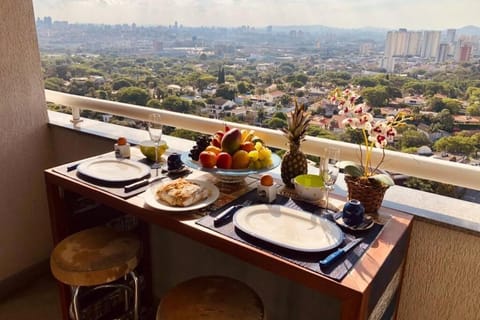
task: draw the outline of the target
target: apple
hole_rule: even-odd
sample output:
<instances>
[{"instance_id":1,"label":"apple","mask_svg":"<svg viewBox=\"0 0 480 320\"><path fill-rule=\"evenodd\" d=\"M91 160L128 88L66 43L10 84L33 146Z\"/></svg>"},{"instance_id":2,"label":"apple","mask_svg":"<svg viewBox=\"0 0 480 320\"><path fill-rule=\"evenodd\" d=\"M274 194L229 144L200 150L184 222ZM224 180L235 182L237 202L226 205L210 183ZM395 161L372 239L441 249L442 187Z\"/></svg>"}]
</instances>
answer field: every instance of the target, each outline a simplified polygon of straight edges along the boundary
<instances>
[{"instance_id":1,"label":"apple","mask_svg":"<svg viewBox=\"0 0 480 320\"><path fill-rule=\"evenodd\" d=\"M240 145L240 149L245 151L248 152L255 150L255 144L253 142L249 141L245 141Z\"/></svg>"},{"instance_id":2,"label":"apple","mask_svg":"<svg viewBox=\"0 0 480 320\"><path fill-rule=\"evenodd\" d=\"M215 153L210 151L202 151L199 155L199 161L202 167L209 168L213 168L216 164L216 159L217 157Z\"/></svg>"},{"instance_id":3,"label":"apple","mask_svg":"<svg viewBox=\"0 0 480 320\"><path fill-rule=\"evenodd\" d=\"M214 136L212 139L211 144L212 145L216 147L221 148L221 137L220 140L218 136Z\"/></svg>"},{"instance_id":4,"label":"apple","mask_svg":"<svg viewBox=\"0 0 480 320\"><path fill-rule=\"evenodd\" d=\"M226 169L230 169L232 166L232 157L229 153L225 152L221 152L217 155L216 164L217 168Z\"/></svg>"},{"instance_id":5,"label":"apple","mask_svg":"<svg viewBox=\"0 0 480 320\"><path fill-rule=\"evenodd\" d=\"M234 128L229 130L229 131L225 133L221 141L221 149L226 152L227 152L232 155L238 150L242 141L242 137L240 129Z\"/></svg>"}]
</instances>

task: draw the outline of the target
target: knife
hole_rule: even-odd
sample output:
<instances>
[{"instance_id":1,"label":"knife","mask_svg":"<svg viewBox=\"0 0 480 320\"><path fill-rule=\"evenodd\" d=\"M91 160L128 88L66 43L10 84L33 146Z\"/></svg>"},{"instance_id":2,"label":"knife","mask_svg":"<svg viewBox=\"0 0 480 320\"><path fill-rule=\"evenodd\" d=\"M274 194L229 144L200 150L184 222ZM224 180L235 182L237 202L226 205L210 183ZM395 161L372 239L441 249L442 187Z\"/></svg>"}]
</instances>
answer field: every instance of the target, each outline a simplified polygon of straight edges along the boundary
<instances>
[{"instance_id":1,"label":"knife","mask_svg":"<svg viewBox=\"0 0 480 320\"><path fill-rule=\"evenodd\" d=\"M164 179L168 177L167 175L163 175L161 176L157 176L140 180L131 184L124 186L124 191L126 192L130 192L141 187L146 186L154 182Z\"/></svg>"},{"instance_id":2,"label":"knife","mask_svg":"<svg viewBox=\"0 0 480 320\"><path fill-rule=\"evenodd\" d=\"M214 226L217 227L225 222L229 221L233 216L235 212L244 207L249 205L253 202L249 200L247 200L242 203L237 205L234 205L226 209L216 216L213 220Z\"/></svg>"},{"instance_id":3,"label":"knife","mask_svg":"<svg viewBox=\"0 0 480 320\"><path fill-rule=\"evenodd\" d=\"M234 213L238 210L244 206L237 205L233 205L235 206L232 206L222 212L213 219L214 225L215 226L217 227L224 222L228 221L230 217L232 217Z\"/></svg>"},{"instance_id":4,"label":"knife","mask_svg":"<svg viewBox=\"0 0 480 320\"><path fill-rule=\"evenodd\" d=\"M343 247L338 249L329 255L324 259L319 261L320 266L323 267L328 267L340 258L344 256L347 252L353 248L358 244L363 241L363 238L357 238L349 243Z\"/></svg>"}]
</instances>

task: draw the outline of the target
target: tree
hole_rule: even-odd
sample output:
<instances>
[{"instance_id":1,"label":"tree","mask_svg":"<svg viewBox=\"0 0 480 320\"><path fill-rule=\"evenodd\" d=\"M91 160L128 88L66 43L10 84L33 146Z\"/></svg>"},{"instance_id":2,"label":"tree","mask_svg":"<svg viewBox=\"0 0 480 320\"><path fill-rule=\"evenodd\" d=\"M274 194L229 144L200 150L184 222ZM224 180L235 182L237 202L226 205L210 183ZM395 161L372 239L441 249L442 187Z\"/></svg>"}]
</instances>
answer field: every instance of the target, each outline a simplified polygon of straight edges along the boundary
<instances>
[{"instance_id":1,"label":"tree","mask_svg":"<svg viewBox=\"0 0 480 320\"><path fill-rule=\"evenodd\" d=\"M473 116L480 116L480 104L476 103L478 104L472 104L467 107L466 111L468 115Z\"/></svg>"},{"instance_id":2,"label":"tree","mask_svg":"<svg viewBox=\"0 0 480 320\"><path fill-rule=\"evenodd\" d=\"M235 98L235 94L236 92L235 88L227 84L224 83L219 85L216 91L215 96L219 97L223 97L225 99L232 100Z\"/></svg>"},{"instance_id":3,"label":"tree","mask_svg":"<svg viewBox=\"0 0 480 320\"><path fill-rule=\"evenodd\" d=\"M290 95L286 94L285 94L280 97L280 103L284 106L288 106L292 101L292 97Z\"/></svg>"},{"instance_id":4,"label":"tree","mask_svg":"<svg viewBox=\"0 0 480 320\"><path fill-rule=\"evenodd\" d=\"M126 87L130 87L134 86L134 81L130 79L124 78L120 78L115 80L112 82L112 89L116 91L122 88Z\"/></svg>"},{"instance_id":5,"label":"tree","mask_svg":"<svg viewBox=\"0 0 480 320\"><path fill-rule=\"evenodd\" d=\"M448 109L450 113L450 114L454 115L459 113L459 112L462 107L462 105L460 101L456 99L448 98L443 99L443 100L445 104L445 109Z\"/></svg>"},{"instance_id":6,"label":"tree","mask_svg":"<svg viewBox=\"0 0 480 320\"><path fill-rule=\"evenodd\" d=\"M412 80L405 83L402 88L403 91L411 95L420 95L424 93L424 85L421 81L413 80Z\"/></svg>"},{"instance_id":7,"label":"tree","mask_svg":"<svg viewBox=\"0 0 480 320\"><path fill-rule=\"evenodd\" d=\"M160 109L162 105L162 102L160 100L156 99L151 99L147 102L146 106L152 108Z\"/></svg>"},{"instance_id":8,"label":"tree","mask_svg":"<svg viewBox=\"0 0 480 320\"><path fill-rule=\"evenodd\" d=\"M379 84L378 83L376 80L370 77L358 77L360 78L355 78L353 82L354 84L359 85L362 87L374 87Z\"/></svg>"},{"instance_id":9,"label":"tree","mask_svg":"<svg viewBox=\"0 0 480 320\"><path fill-rule=\"evenodd\" d=\"M117 101L127 103L144 106L146 105L148 100L149 100L149 96L148 92L144 89L143 89L136 87L125 87L118 90L117 95Z\"/></svg>"},{"instance_id":10,"label":"tree","mask_svg":"<svg viewBox=\"0 0 480 320\"><path fill-rule=\"evenodd\" d=\"M434 145L434 149L438 151L444 151L449 152L455 154L461 154L466 156L470 156L475 152L477 143L476 138L459 135L454 136L446 137L440 139L436 141Z\"/></svg>"},{"instance_id":11,"label":"tree","mask_svg":"<svg viewBox=\"0 0 480 320\"><path fill-rule=\"evenodd\" d=\"M442 98L437 97L433 97L429 100L428 104L430 107L431 111L435 112L439 112L443 110L445 108L445 104Z\"/></svg>"},{"instance_id":12,"label":"tree","mask_svg":"<svg viewBox=\"0 0 480 320\"><path fill-rule=\"evenodd\" d=\"M286 120L274 117L265 122L267 126L272 129L279 129L283 128L287 126L287 122Z\"/></svg>"},{"instance_id":13,"label":"tree","mask_svg":"<svg viewBox=\"0 0 480 320\"><path fill-rule=\"evenodd\" d=\"M285 113L281 112L276 112L273 116L273 118L278 118L286 121L287 119L287 117Z\"/></svg>"},{"instance_id":14,"label":"tree","mask_svg":"<svg viewBox=\"0 0 480 320\"><path fill-rule=\"evenodd\" d=\"M57 91L62 91L64 82L64 80L60 78L56 77L50 77L46 79L45 80L44 84L46 89Z\"/></svg>"},{"instance_id":15,"label":"tree","mask_svg":"<svg viewBox=\"0 0 480 320\"><path fill-rule=\"evenodd\" d=\"M320 127L316 125L310 125L307 129L307 135L315 137L318 137L333 140L338 140L338 139L333 133L328 130L323 129Z\"/></svg>"},{"instance_id":16,"label":"tree","mask_svg":"<svg viewBox=\"0 0 480 320\"><path fill-rule=\"evenodd\" d=\"M308 76L306 74L300 73L302 74L297 74L295 78L298 81L302 83L302 85L305 85L306 84L308 80Z\"/></svg>"},{"instance_id":17,"label":"tree","mask_svg":"<svg viewBox=\"0 0 480 320\"><path fill-rule=\"evenodd\" d=\"M406 180L405 185L407 187L419 190L443 195L456 198L461 198L462 194L455 186L441 183L433 181L426 180L414 177L410 177Z\"/></svg>"},{"instance_id":18,"label":"tree","mask_svg":"<svg viewBox=\"0 0 480 320\"><path fill-rule=\"evenodd\" d=\"M219 67L218 75L217 79L217 83L220 84L224 84L225 82L225 73L223 65L222 67Z\"/></svg>"},{"instance_id":19,"label":"tree","mask_svg":"<svg viewBox=\"0 0 480 320\"><path fill-rule=\"evenodd\" d=\"M448 132L452 132L454 127L454 119L449 110L447 109L443 109L442 111L433 117L432 122L433 129L435 129L444 130Z\"/></svg>"},{"instance_id":20,"label":"tree","mask_svg":"<svg viewBox=\"0 0 480 320\"><path fill-rule=\"evenodd\" d=\"M388 101L388 96L389 98L386 88L383 86L375 86L377 87L363 89L361 94L367 103L371 106L375 108L379 108L380 107L385 106Z\"/></svg>"},{"instance_id":21,"label":"tree","mask_svg":"<svg viewBox=\"0 0 480 320\"><path fill-rule=\"evenodd\" d=\"M95 97L99 99L108 100L109 98L109 97L108 93L104 90L96 90L95 93Z\"/></svg>"},{"instance_id":22,"label":"tree","mask_svg":"<svg viewBox=\"0 0 480 320\"><path fill-rule=\"evenodd\" d=\"M250 83L246 81L239 81L237 85L237 89L240 94L245 94L249 92L249 91L253 89L253 85Z\"/></svg>"},{"instance_id":23,"label":"tree","mask_svg":"<svg viewBox=\"0 0 480 320\"><path fill-rule=\"evenodd\" d=\"M163 109L181 113L186 113L186 114L190 113L191 109L191 105L190 101L173 95L169 96L163 100L162 105Z\"/></svg>"},{"instance_id":24,"label":"tree","mask_svg":"<svg viewBox=\"0 0 480 320\"><path fill-rule=\"evenodd\" d=\"M420 147L426 145L430 145L430 141L426 135L422 132L415 129L409 129L405 131L404 131L400 139L400 143L402 150L409 148L416 147Z\"/></svg>"},{"instance_id":25,"label":"tree","mask_svg":"<svg viewBox=\"0 0 480 320\"><path fill-rule=\"evenodd\" d=\"M209 84L215 82L215 77L209 74L203 74L199 75L197 74L196 80L196 84L199 90L201 91L207 87L208 87ZM195 81L194 79L191 80Z\"/></svg>"}]
</instances>

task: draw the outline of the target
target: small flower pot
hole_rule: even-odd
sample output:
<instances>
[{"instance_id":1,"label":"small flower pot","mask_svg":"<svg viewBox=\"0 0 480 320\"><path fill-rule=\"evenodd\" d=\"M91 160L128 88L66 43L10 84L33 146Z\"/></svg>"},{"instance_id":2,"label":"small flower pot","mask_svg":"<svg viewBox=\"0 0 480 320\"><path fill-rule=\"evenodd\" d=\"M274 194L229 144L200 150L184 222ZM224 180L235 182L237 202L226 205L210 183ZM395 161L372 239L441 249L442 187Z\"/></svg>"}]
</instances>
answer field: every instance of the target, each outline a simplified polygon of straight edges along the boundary
<instances>
[{"instance_id":1,"label":"small flower pot","mask_svg":"<svg viewBox=\"0 0 480 320\"><path fill-rule=\"evenodd\" d=\"M386 191L389 187L378 183L374 183L367 179L363 179L356 177L345 175L345 181L347 185L348 193L348 199L356 199L360 201L363 205L365 209L365 213L375 214L381 206Z\"/></svg>"}]
</instances>

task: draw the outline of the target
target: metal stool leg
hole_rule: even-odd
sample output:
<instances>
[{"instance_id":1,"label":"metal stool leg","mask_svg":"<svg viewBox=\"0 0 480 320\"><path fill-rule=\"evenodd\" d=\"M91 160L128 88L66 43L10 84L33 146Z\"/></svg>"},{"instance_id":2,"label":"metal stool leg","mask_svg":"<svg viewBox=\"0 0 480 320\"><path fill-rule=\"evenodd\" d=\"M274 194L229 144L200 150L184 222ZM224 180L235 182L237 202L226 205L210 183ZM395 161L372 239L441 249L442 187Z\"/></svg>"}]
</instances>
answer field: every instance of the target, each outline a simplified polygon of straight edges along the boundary
<instances>
[{"instance_id":1,"label":"metal stool leg","mask_svg":"<svg viewBox=\"0 0 480 320\"><path fill-rule=\"evenodd\" d=\"M138 320L139 318L139 283L138 278L134 271L133 271L131 272L130 273L130 277L131 276L134 282L134 320Z\"/></svg>"},{"instance_id":2,"label":"metal stool leg","mask_svg":"<svg viewBox=\"0 0 480 320\"><path fill-rule=\"evenodd\" d=\"M79 286L74 286L73 296L72 300L73 312L74 320L80 320L78 306L78 295L80 288Z\"/></svg>"}]
</instances>

